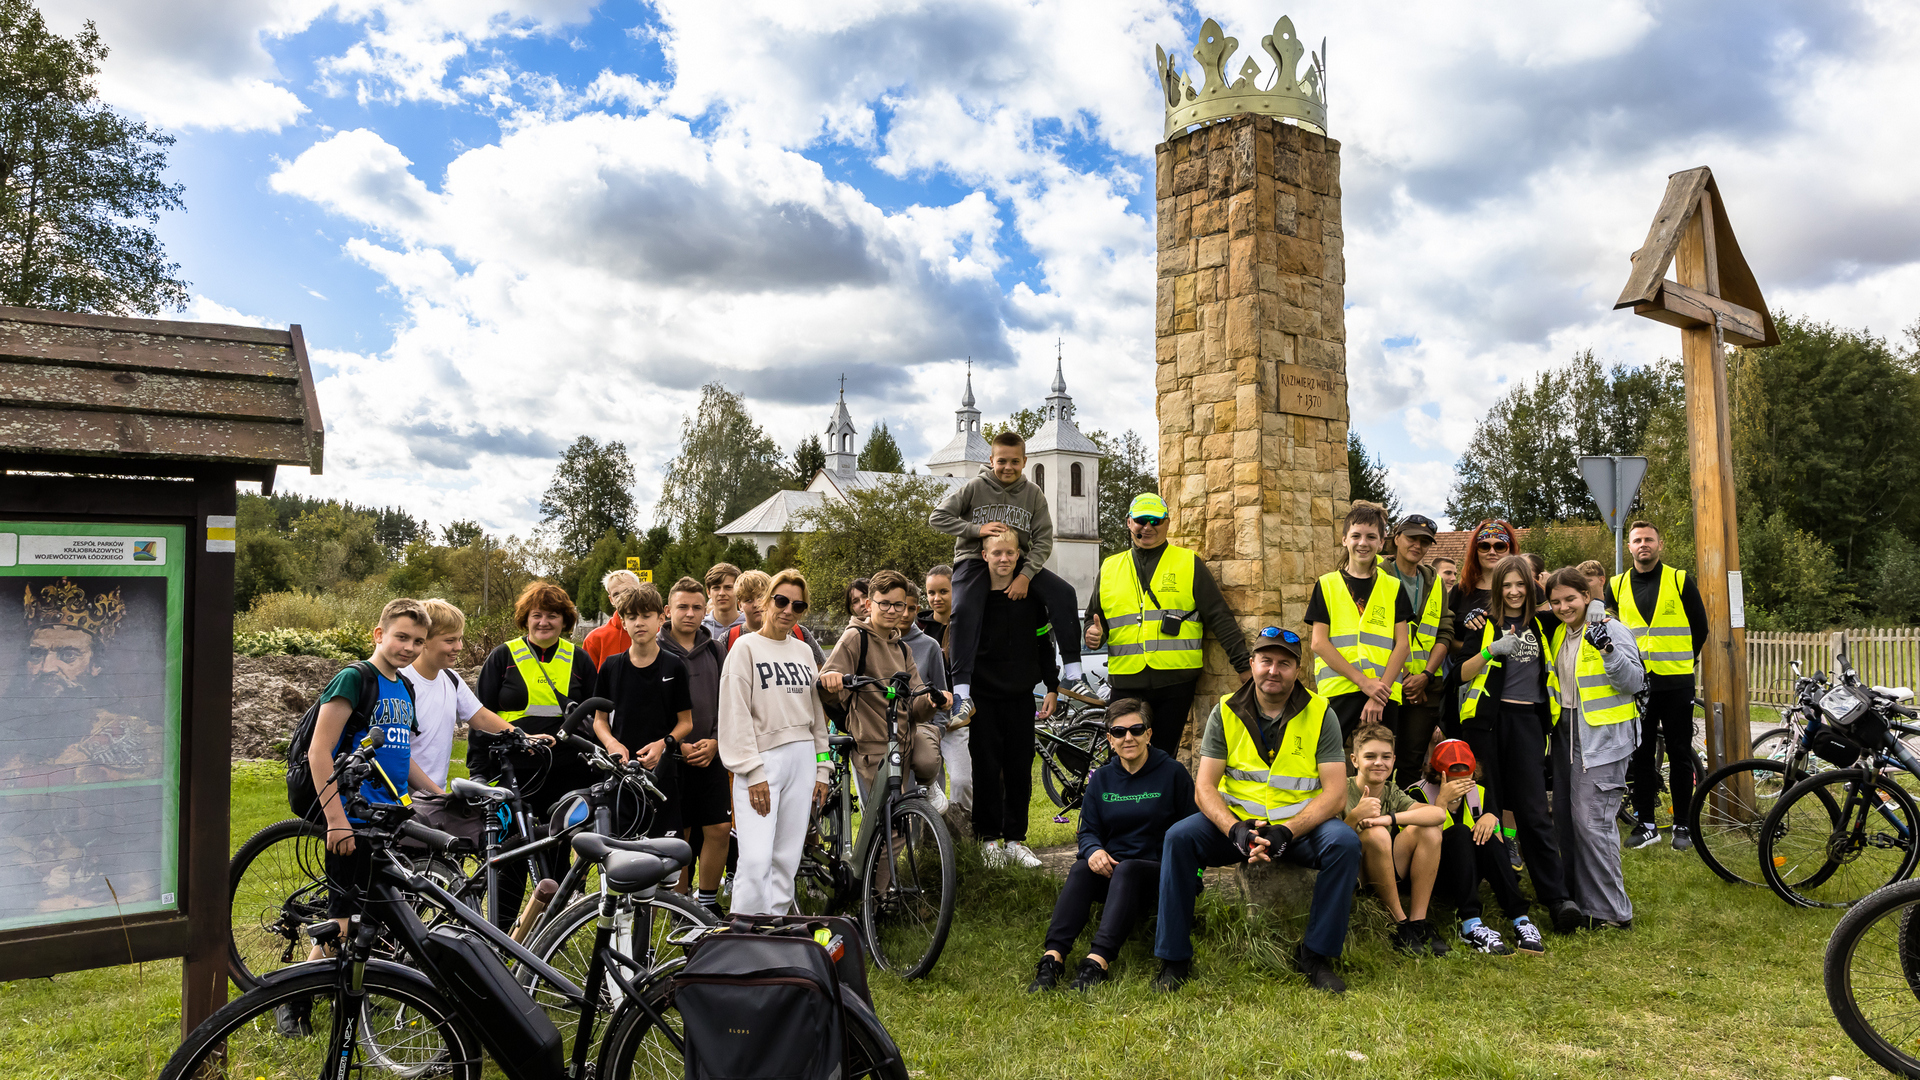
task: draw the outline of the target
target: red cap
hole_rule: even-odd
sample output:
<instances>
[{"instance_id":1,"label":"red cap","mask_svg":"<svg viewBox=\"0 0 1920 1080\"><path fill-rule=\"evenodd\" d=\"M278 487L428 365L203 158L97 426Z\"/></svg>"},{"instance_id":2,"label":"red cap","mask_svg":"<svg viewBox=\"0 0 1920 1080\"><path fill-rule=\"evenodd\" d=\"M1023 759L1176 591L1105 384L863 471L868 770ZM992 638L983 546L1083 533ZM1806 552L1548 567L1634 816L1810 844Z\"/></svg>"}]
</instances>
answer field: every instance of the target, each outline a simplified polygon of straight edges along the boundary
<instances>
[{"instance_id":1,"label":"red cap","mask_svg":"<svg viewBox=\"0 0 1920 1080\"><path fill-rule=\"evenodd\" d=\"M1436 745L1430 757L1430 769L1443 777L1472 775L1477 763L1469 744L1460 739L1448 739Z\"/></svg>"}]
</instances>

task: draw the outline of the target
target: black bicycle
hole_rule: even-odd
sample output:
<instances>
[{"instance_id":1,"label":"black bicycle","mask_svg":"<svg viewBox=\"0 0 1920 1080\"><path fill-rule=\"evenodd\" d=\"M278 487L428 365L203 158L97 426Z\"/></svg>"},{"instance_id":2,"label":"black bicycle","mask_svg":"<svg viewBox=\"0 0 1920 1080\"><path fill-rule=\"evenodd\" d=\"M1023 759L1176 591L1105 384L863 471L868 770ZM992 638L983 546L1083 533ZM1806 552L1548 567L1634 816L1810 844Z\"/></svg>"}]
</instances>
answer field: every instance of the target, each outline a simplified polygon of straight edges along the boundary
<instances>
[{"instance_id":1,"label":"black bicycle","mask_svg":"<svg viewBox=\"0 0 1920 1080\"><path fill-rule=\"evenodd\" d=\"M1920 977L1920 923L1916 923L1916 912L1920 910L1920 881L1905 881L1877 890L1852 907L1835 926L1824 954L1824 980L1830 1007L1847 1036L1876 1063L1902 1077L1920 1078Z\"/></svg>"}]
</instances>

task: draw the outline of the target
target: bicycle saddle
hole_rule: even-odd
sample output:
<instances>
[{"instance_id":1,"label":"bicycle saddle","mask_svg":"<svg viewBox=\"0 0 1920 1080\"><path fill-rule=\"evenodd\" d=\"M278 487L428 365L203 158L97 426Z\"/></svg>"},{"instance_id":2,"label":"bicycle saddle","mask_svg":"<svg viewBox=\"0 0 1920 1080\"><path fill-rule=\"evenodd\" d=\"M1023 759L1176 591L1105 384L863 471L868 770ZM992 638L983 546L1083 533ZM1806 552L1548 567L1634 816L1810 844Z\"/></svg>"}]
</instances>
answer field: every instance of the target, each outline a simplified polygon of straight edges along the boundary
<instances>
[{"instance_id":1,"label":"bicycle saddle","mask_svg":"<svg viewBox=\"0 0 1920 1080\"><path fill-rule=\"evenodd\" d=\"M646 890L661 884L673 876L674 870L666 863L652 855L636 852L615 851L608 854L601 868L609 889L619 893L631 893Z\"/></svg>"},{"instance_id":2,"label":"bicycle saddle","mask_svg":"<svg viewBox=\"0 0 1920 1080\"><path fill-rule=\"evenodd\" d=\"M590 861L600 862L619 854L644 854L655 858L668 865L669 873L692 862L691 848L686 841L675 838L641 838L633 840L621 840L592 833L582 833L575 836L572 845L576 853Z\"/></svg>"},{"instance_id":3,"label":"bicycle saddle","mask_svg":"<svg viewBox=\"0 0 1920 1080\"><path fill-rule=\"evenodd\" d=\"M1890 698L1896 701L1906 701L1914 698L1914 691L1907 687L1886 687L1877 685L1870 688L1876 693Z\"/></svg>"},{"instance_id":4,"label":"bicycle saddle","mask_svg":"<svg viewBox=\"0 0 1920 1080\"><path fill-rule=\"evenodd\" d=\"M447 791L451 794L470 801L505 802L513 796L513 792L508 788L491 786L465 778L455 778L450 781Z\"/></svg>"},{"instance_id":5,"label":"bicycle saddle","mask_svg":"<svg viewBox=\"0 0 1920 1080\"><path fill-rule=\"evenodd\" d=\"M831 734L829 741L831 750L844 750L853 747L856 741L853 736L841 734Z\"/></svg>"}]
</instances>

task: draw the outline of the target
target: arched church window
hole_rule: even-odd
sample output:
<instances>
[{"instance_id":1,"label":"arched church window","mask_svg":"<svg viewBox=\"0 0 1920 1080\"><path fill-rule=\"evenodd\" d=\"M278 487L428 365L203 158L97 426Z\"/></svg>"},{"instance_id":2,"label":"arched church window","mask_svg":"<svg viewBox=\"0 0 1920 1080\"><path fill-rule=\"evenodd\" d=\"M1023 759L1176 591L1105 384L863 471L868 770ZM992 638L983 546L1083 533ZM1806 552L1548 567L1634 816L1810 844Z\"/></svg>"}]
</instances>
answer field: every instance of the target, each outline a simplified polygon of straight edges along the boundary
<instances>
[{"instance_id":1,"label":"arched church window","mask_svg":"<svg viewBox=\"0 0 1920 1080\"><path fill-rule=\"evenodd\" d=\"M1043 465L1037 464L1033 468L1033 483L1044 493L1045 487L1044 483L1045 475Z\"/></svg>"},{"instance_id":2,"label":"arched church window","mask_svg":"<svg viewBox=\"0 0 1920 1080\"><path fill-rule=\"evenodd\" d=\"M1081 497L1084 493L1083 471L1080 463L1071 463L1070 472L1070 487L1071 495L1075 497Z\"/></svg>"}]
</instances>

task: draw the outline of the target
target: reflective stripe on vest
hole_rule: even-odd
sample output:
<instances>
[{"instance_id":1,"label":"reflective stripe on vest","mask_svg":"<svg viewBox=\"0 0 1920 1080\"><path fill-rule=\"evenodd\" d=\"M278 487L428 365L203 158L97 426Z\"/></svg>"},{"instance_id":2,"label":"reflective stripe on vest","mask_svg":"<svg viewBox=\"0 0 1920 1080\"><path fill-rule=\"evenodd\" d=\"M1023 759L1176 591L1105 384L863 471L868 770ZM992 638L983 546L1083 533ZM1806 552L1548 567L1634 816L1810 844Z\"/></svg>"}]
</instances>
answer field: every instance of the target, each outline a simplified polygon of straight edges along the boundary
<instances>
[{"instance_id":1,"label":"reflective stripe on vest","mask_svg":"<svg viewBox=\"0 0 1920 1080\"><path fill-rule=\"evenodd\" d=\"M1696 670L1691 640L1692 634L1681 599L1685 576L1684 571L1662 564L1661 577L1654 610L1650 619L1640 611L1633 594L1630 572L1617 575L1611 582L1618 608L1619 620L1632 632L1646 672L1651 675L1690 675Z\"/></svg>"},{"instance_id":2,"label":"reflective stripe on vest","mask_svg":"<svg viewBox=\"0 0 1920 1080\"><path fill-rule=\"evenodd\" d=\"M1476 715L1479 700L1484 696L1487 679L1493 669L1502 665L1500 658L1490 658L1479 675L1468 685L1462 687L1459 711L1459 718L1464 721ZM1490 618L1483 628L1480 650L1484 649L1494 641L1495 628Z\"/></svg>"},{"instance_id":3,"label":"reflective stripe on vest","mask_svg":"<svg viewBox=\"0 0 1920 1080\"><path fill-rule=\"evenodd\" d=\"M1385 678L1395 642L1394 632L1399 580L1376 569L1364 614L1355 604L1339 570L1320 577L1318 585L1327 608L1329 641L1342 657L1364 674L1376 678ZM1360 687L1315 655L1315 691L1326 697L1359 692ZM1397 679L1392 688L1391 701L1402 701L1401 687Z\"/></svg>"},{"instance_id":4,"label":"reflective stripe on vest","mask_svg":"<svg viewBox=\"0 0 1920 1080\"><path fill-rule=\"evenodd\" d=\"M1606 726L1634 719L1638 714L1633 695L1620 693L1613 686L1605 670L1605 655L1587 641L1583 633L1580 638L1575 673L1581 712L1589 726ZM1548 689L1555 725L1559 722L1562 710L1557 662L1548 664ZM1563 623L1556 629L1550 648L1549 658L1557 660L1567 632L1567 625Z\"/></svg>"},{"instance_id":5,"label":"reflective stripe on vest","mask_svg":"<svg viewBox=\"0 0 1920 1080\"><path fill-rule=\"evenodd\" d=\"M1436 644L1444 584L1437 577L1430 587L1417 623L1411 630L1410 651L1402 670L1402 677L1426 672L1428 660Z\"/></svg>"},{"instance_id":6,"label":"reflective stripe on vest","mask_svg":"<svg viewBox=\"0 0 1920 1080\"><path fill-rule=\"evenodd\" d=\"M1203 627L1195 613L1196 554L1192 550L1167 543L1151 578L1152 592L1162 606L1148 607L1151 601L1141 586L1131 550L1121 551L1102 562L1098 585L1099 600L1108 635L1108 673L1130 676L1151 668L1159 670L1201 669L1203 662ZM1182 618L1179 634L1169 637L1161 633L1161 622L1167 615Z\"/></svg>"},{"instance_id":7,"label":"reflective stripe on vest","mask_svg":"<svg viewBox=\"0 0 1920 1080\"><path fill-rule=\"evenodd\" d=\"M555 690L569 687L575 652L573 644L563 637L559 640L552 659L543 664L523 636L508 643L509 653L526 687L528 705L523 710L502 710L497 714L504 720L514 724L524 717L558 718L564 714Z\"/></svg>"},{"instance_id":8,"label":"reflective stripe on vest","mask_svg":"<svg viewBox=\"0 0 1920 1080\"><path fill-rule=\"evenodd\" d=\"M1220 702L1221 722L1227 745L1226 769L1219 784L1220 795L1237 817L1252 820L1283 821L1299 813L1322 788L1316 756L1321 730L1328 711L1326 698L1309 691L1307 705L1284 726L1280 746L1270 764L1262 759L1258 742L1224 699Z\"/></svg>"}]
</instances>

